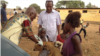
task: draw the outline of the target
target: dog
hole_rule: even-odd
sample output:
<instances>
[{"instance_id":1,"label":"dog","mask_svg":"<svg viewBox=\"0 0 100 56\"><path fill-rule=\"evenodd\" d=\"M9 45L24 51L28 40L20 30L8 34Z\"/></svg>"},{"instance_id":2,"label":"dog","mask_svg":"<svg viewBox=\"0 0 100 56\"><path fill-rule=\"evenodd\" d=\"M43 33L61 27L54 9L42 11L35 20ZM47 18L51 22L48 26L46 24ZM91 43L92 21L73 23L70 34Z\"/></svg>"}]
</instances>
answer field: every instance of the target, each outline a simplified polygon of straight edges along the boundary
<instances>
[{"instance_id":1,"label":"dog","mask_svg":"<svg viewBox=\"0 0 100 56\"><path fill-rule=\"evenodd\" d=\"M58 48L56 46L55 48L55 43L53 42L43 42L43 46L41 46L37 44L35 46L34 51L39 51L39 55L37 56L39 56L43 49L45 49L49 51L48 56L62 56Z\"/></svg>"},{"instance_id":2,"label":"dog","mask_svg":"<svg viewBox=\"0 0 100 56\"><path fill-rule=\"evenodd\" d=\"M62 51L63 43L59 41L56 41L55 43L55 47L59 48L60 52Z\"/></svg>"},{"instance_id":3,"label":"dog","mask_svg":"<svg viewBox=\"0 0 100 56\"><path fill-rule=\"evenodd\" d=\"M39 51L39 52L38 56L40 55L43 49L43 46L36 44L35 45L35 46L33 50L34 51Z\"/></svg>"}]
</instances>

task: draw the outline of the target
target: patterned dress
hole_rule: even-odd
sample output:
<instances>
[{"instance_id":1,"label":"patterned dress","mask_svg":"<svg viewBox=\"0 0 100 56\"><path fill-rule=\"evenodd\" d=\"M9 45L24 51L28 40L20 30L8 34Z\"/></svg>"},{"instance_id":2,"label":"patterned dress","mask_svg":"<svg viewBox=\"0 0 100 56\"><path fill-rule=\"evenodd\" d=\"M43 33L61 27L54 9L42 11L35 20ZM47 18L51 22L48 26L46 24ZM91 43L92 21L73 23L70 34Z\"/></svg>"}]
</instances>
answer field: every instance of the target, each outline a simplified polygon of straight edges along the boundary
<instances>
[{"instance_id":1,"label":"patterned dress","mask_svg":"<svg viewBox=\"0 0 100 56\"><path fill-rule=\"evenodd\" d=\"M25 14L19 14L17 15L16 15L12 17L8 20L9 21L5 23L4 28L3 26L1 31L2 35L9 39L17 45L19 44L19 41L22 36L22 32L25 31L28 36L34 35L33 34L31 27L31 21L29 17Z\"/></svg>"}]
</instances>

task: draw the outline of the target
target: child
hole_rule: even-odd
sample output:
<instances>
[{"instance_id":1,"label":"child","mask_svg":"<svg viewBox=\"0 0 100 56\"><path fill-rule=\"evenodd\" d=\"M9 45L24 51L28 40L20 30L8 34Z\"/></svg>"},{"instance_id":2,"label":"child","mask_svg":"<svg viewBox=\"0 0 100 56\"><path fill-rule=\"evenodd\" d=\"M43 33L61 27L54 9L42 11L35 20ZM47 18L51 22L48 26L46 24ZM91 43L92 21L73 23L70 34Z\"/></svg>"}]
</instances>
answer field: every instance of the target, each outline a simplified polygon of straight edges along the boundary
<instances>
[{"instance_id":1,"label":"child","mask_svg":"<svg viewBox=\"0 0 100 56\"><path fill-rule=\"evenodd\" d=\"M83 22L83 18L82 21L81 20L80 24L81 26Z\"/></svg>"},{"instance_id":2,"label":"child","mask_svg":"<svg viewBox=\"0 0 100 56\"><path fill-rule=\"evenodd\" d=\"M57 37L57 41L59 41L63 43L64 43L65 40L67 36L67 34L64 30L64 24L63 22L62 27L63 33L58 35Z\"/></svg>"},{"instance_id":3,"label":"child","mask_svg":"<svg viewBox=\"0 0 100 56\"><path fill-rule=\"evenodd\" d=\"M85 28L89 26L89 23L86 24L88 25L82 25L82 27L79 33L80 34L83 29L84 32L84 39L86 35L86 32Z\"/></svg>"},{"instance_id":4,"label":"child","mask_svg":"<svg viewBox=\"0 0 100 56\"><path fill-rule=\"evenodd\" d=\"M44 28L40 28L39 31L39 36L43 42L48 42L49 40L48 36L47 38L46 35L46 30ZM41 56L47 56L48 55L48 51L47 50L43 50L40 55Z\"/></svg>"},{"instance_id":5,"label":"child","mask_svg":"<svg viewBox=\"0 0 100 56\"><path fill-rule=\"evenodd\" d=\"M64 31L68 33L69 31L69 36L65 41L63 45L63 49L62 52L63 56L82 56L81 42L82 41L80 36L77 32L76 34L75 28L80 26L80 20L81 14L78 12L73 12L69 14L68 15L66 18L64 27Z\"/></svg>"}]
</instances>

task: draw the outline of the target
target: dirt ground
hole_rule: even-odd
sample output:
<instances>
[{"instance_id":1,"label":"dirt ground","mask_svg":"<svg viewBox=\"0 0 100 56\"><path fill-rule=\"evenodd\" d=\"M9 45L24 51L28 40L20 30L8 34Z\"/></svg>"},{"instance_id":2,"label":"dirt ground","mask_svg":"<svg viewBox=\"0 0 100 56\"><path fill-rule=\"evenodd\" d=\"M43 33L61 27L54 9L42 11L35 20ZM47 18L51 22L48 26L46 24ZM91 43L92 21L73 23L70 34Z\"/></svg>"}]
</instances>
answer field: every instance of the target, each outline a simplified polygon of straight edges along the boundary
<instances>
[{"instance_id":1,"label":"dirt ground","mask_svg":"<svg viewBox=\"0 0 100 56\"><path fill-rule=\"evenodd\" d=\"M97 24L91 24L90 22L89 27L86 28L86 32L87 32L86 38L84 38L84 34L82 31L81 34L80 33L82 40L82 44L81 42L83 56L100 56L100 34L95 32L98 32L99 28L99 25ZM22 37L20 41L19 47L20 47L24 50L31 56L37 56L38 55L38 51L35 51L31 50L35 48L34 47L35 43L26 37ZM33 22L33 27L32 28L35 36L36 34L37 36L38 28L37 19L36 18ZM81 28L82 27L80 27L76 29L76 30L78 33ZM87 23L82 23L85 24ZM9 16L8 15L8 17L9 17ZM62 22L63 24L63 21ZM62 34L62 31L61 32Z\"/></svg>"}]
</instances>

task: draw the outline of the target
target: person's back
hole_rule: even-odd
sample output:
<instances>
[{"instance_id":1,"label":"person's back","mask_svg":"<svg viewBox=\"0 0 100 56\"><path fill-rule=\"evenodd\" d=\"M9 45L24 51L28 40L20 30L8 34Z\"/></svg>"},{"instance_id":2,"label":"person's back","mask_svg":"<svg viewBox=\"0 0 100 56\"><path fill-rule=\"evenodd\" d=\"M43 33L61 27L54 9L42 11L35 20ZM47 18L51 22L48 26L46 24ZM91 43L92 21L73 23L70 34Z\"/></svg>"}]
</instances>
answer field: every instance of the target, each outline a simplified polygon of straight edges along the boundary
<instances>
[{"instance_id":1,"label":"person's back","mask_svg":"<svg viewBox=\"0 0 100 56\"><path fill-rule=\"evenodd\" d=\"M29 17L25 14L19 14L15 16L12 16L14 17L10 19L4 26L1 31L2 35L6 37L12 41L16 43L14 44L18 44L19 37L20 39L22 34L22 28L23 30L22 24L24 20L29 20L30 21ZM17 39L13 40L12 39L14 38L13 37ZM9 32L9 33L8 34L8 32Z\"/></svg>"},{"instance_id":2,"label":"person's back","mask_svg":"<svg viewBox=\"0 0 100 56\"><path fill-rule=\"evenodd\" d=\"M65 41L63 45L63 49L64 47L63 52L63 56L70 56L76 54L76 50L74 49L74 45L72 41L72 39L74 35L78 35L79 36L81 41L82 41L80 35L75 32L73 32Z\"/></svg>"}]
</instances>

